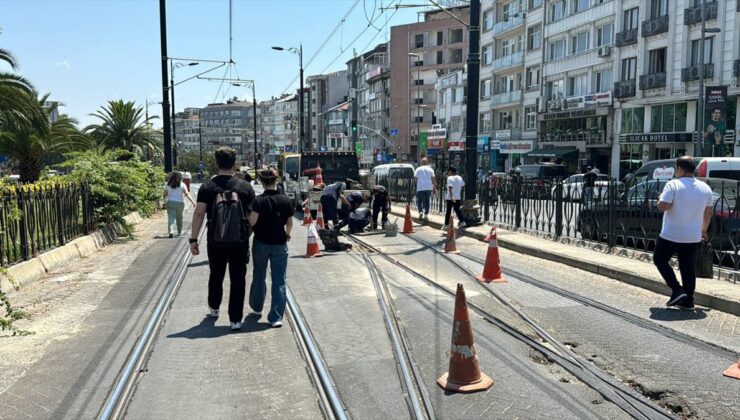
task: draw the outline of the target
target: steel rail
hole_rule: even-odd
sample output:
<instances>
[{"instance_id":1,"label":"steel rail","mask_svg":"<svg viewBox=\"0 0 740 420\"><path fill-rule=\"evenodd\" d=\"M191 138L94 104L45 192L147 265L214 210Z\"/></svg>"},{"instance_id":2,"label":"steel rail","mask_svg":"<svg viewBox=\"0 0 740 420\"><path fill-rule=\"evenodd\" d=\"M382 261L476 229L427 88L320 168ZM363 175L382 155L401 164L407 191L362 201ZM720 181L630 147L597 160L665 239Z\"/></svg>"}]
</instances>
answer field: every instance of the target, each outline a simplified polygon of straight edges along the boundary
<instances>
[{"instance_id":1,"label":"steel rail","mask_svg":"<svg viewBox=\"0 0 740 420\"><path fill-rule=\"evenodd\" d=\"M507 333L542 353L600 394L606 399L612 402L634 418L639 419L672 419L677 418L661 407L618 382L611 376L599 369L581 360L581 358L553 337L496 291L481 285L500 301L513 310L548 343L557 351L544 346L472 302L468 302L468 306L489 322L497 326ZM400 268L433 287L451 296L455 296L455 292L417 271L412 267L393 257L376 247L355 237L363 246L395 264ZM458 268L474 277L474 274L444 254L440 252L444 256ZM430 247L434 251L439 251Z\"/></svg>"}]
</instances>

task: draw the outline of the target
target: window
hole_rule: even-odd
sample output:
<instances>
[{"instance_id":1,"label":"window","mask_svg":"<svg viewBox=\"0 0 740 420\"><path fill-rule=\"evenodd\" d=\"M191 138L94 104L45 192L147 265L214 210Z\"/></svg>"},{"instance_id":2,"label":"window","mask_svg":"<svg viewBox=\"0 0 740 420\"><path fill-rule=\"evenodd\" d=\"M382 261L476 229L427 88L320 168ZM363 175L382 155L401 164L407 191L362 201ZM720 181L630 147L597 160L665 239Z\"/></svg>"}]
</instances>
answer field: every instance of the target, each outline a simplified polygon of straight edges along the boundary
<instances>
[{"instance_id":1,"label":"window","mask_svg":"<svg viewBox=\"0 0 740 420\"><path fill-rule=\"evenodd\" d=\"M443 64L443 51L437 51L436 54L436 64Z\"/></svg>"},{"instance_id":2,"label":"window","mask_svg":"<svg viewBox=\"0 0 740 420\"><path fill-rule=\"evenodd\" d=\"M531 9L529 10L542 6L542 0L529 0L529 5L528 9Z\"/></svg>"},{"instance_id":3,"label":"window","mask_svg":"<svg viewBox=\"0 0 740 420\"><path fill-rule=\"evenodd\" d=\"M459 96L457 94L457 88L453 88L455 87L451 88L451 102L453 103L457 103L458 101Z\"/></svg>"},{"instance_id":4,"label":"window","mask_svg":"<svg viewBox=\"0 0 740 420\"><path fill-rule=\"evenodd\" d=\"M662 48L658 49L649 51L649 70L648 74L665 73L666 71L666 48Z\"/></svg>"},{"instance_id":5,"label":"window","mask_svg":"<svg viewBox=\"0 0 740 420\"><path fill-rule=\"evenodd\" d=\"M698 66L700 63L700 54L701 40L699 39L697 40L693 40L691 46L691 66ZM710 38L705 38L704 49L704 64L712 63L713 37L708 37Z\"/></svg>"},{"instance_id":6,"label":"window","mask_svg":"<svg viewBox=\"0 0 740 420\"><path fill-rule=\"evenodd\" d=\"M439 96L439 103L442 107L443 106L446 104L445 97L446 99L446 91L443 91Z\"/></svg>"},{"instance_id":7,"label":"window","mask_svg":"<svg viewBox=\"0 0 740 420\"><path fill-rule=\"evenodd\" d=\"M490 31L493 27L493 12L492 10L488 10L483 13L483 19L482 17L483 25L483 31L484 33Z\"/></svg>"},{"instance_id":8,"label":"window","mask_svg":"<svg viewBox=\"0 0 740 420\"><path fill-rule=\"evenodd\" d=\"M649 0L649 7L651 14L651 19L656 19L656 18L664 16L668 14L668 0Z\"/></svg>"},{"instance_id":9,"label":"window","mask_svg":"<svg viewBox=\"0 0 740 420\"><path fill-rule=\"evenodd\" d=\"M450 126L451 132L459 132L461 131L462 121L461 117L452 117L451 120Z\"/></svg>"},{"instance_id":10,"label":"window","mask_svg":"<svg viewBox=\"0 0 740 420\"><path fill-rule=\"evenodd\" d=\"M491 114L490 112L486 112L479 115L479 131L484 132L490 132L491 130Z\"/></svg>"},{"instance_id":11,"label":"window","mask_svg":"<svg viewBox=\"0 0 740 420\"><path fill-rule=\"evenodd\" d=\"M502 49L501 47L502 55L503 57L508 56L512 54L513 52L513 44L511 40L504 40L502 43Z\"/></svg>"},{"instance_id":12,"label":"window","mask_svg":"<svg viewBox=\"0 0 740 420\"><path fill-rule=\"evenodd\" d=\"M568 78L568 96L579 96L584 95L588 93L588 74L580 75Z\"/></svg>"},{"instance_id":13,"label":"window","mask_svg":"<svg viewBox=\"0 0 740 420\"><path fill-rule=\"evenodd\" d=\"M551 18L551 22L559 21L566 17L566 4L565 0L558 0L551 4L551 13L550 11Z\"/></svg>"},{"instance_id":14,"label":"window","mask_svg":"<svg viewBox=\"0 0 740 420\"><path fill-rule=\"evenodd\" d=\"M458 63L462 63L463 61L463 50L461 49L453 49L451 50L450 51L450 63L456 64Z\"/></svg>"},{"instance_id":15,"label":"window","mask_svg":"<svg viewBox=\"0 0 740 420\"><path fill-rule=\"evenodd\" d=\"M573 13L578 13L587 10L589 7L590 0L573 0Z\"/></svg>"},{"instance_id":16,"label":"window","mask_svg":"<svg viewBox=\"0 0 740 420\"><path fill-rule=\"evenodd\" d=\"M656 105L652 106L651 113L651 132L655 133L664 132L684 132L686 129L687 105L686 103L680 103L678 104Z\"/></svg>"},{"instance_id":17,"label":"window","mask_svg":"<svg viewBox=\"0 0 740 420\"><path fill-rule=\"evenodd\" d=\"M636 56L631 58L626 58L622 60L621 76L621 80L623 81L636 80L636 66L637 60Z\"/></svg>"},{"instance_id":18,"label":"window","mask_svg":"<svg viewBox=\"0 0 740 420\"><path fill-rule=\"evenodd\" d=\"M640 8L637 7L624 11L623 31L625 31L638 28L639 20L639 9Z\"/></svg>"},{"instance_id":19,"label":"window","mask_svg":"<svg viewBox=\"0 0 740 420\"><path fill-rule=\"evenodd\" d=\"M485 66L487 65L491 65L492 61L492 50L491 45L486 45L482 47L481 60L481 64Z\"/></svg>"},{"instance_id":20,"label":"window","mask_svg":"<svg viewBox=\"0 0 740 420\"><path fill-rule=\"evenodd\" d=\"M416 86L420 86L424 85L424 80L422 79L418 79L414 80L414 85Z\"/></svg>"},{"instance_id":21,"label":"window","mask_svg":"<svg viewBox=\"0 0 740 420\"><path fill-rule=\"evenodd\" d=\"M559 80L557 81L549 82L548 85L548 89L547 89L550 94L549 99L562 99L564 96L564 80Z\"/></svg>"},{"instance_id":22,"label":"window","mask_svg":"<svg viewBox=\"0 0 740 420\"><path fill-rule=\"evenodd\" d=\"M609 70L604 70L596 73L595 82L595 89L594 89L596 93L600 93L607 92L612 90L612 69L607 69Z\"/></svg>"},{"instance_id":23,"label":"window","mask_svg":"<svg viewBox=\"0 0 740 420\"><path fill-rule=\"evenodd\" d=\"M463 30L461 29L452 29L451 32L450 43L458 43L463 42Z\"/></svg>"},{"instance_id":24,"label":"window","mask_svg":"<svg viewBox=\"0 0 740 420\"><path fill-rule=\"evenodd\" d=\"M512 8L513 4L509 3L502 5L501 21L508 21L510 18L512 14Z\"/></svg>"},{"instance_id":25,"label":"window","mask_svg":"<svg viewBox=\"0 0 740 420\"><path fill-rule=\"evenodd\" d=\"M566 39L562 39L549 43L549 56L550 60L553 60L561 58L565 56L566 43Z\"/></svg>"},{"instance_id":26,"label":"window","mask_svg":"<svg viewBox=\"0 0 740 420\"><path fill-rule=\"evenodd\" d=\"M571 54L577 54L588 50L589 32L583 32L571 38Z\"/></svg>"},{"instance_id":27,"label":"window","mask_svg":"<svg viewBox=\"0 0 740 420\"><path fill-rule=\"evenodd\" d=\"M489 79L481 81L480 93L481 99L489 98L491 95L491 80Z\"/></svg>"},{"instance_id":28,"label":"window","mask_svg":"<svg viewBox=\"0 0 740 420\"><path fill-rule=\"evenodd\" d=\"M527 89L531 89L535 87L539 86L540 80L540 70L538 65L533 67L528 67L526 70L526 77L525 81Z\"/></svg>"},{"instance_id":29,"label":"window","mask_svg":"<svg viewBox=\"0 0 740 420\"><path fill-rule=\"evenodd\" d=\"M645 108L639 107L641 108L622 108L622 134L626 134L637 133L641 134L645 132Z\"/></svg>"},{"instance_id":30,"label":"window","mask_svg":"<svg viewBox=\"0 0 740 420\"><path fill-rule=\"evenodd\" d=\"M528 28L527 33L527 50L533 50L541 48L541 25L537 25L532 27Z\"/></svg>"},{"instance_id":31,"label":"window","mask_svg":"<svg viewBox=\"0 0 740 420\"><path fill-rule=\"evenodd\" d=\"M537 110L536 106L530 106L524 108L525 118L525 130L532 130L536 129Z\"/></svg>"},{"instance_id":32,"label":"window","mask_svg":"<svg viewBox=\"0 0 740 420\"><path fill-rule=\"evenodd\" d=\"M597 28L597 46L601 46L608 45L612 44L613 40L613 32L614 24L610 23Z\"/></svg>"},{"instance_id":33,"label":"window","mask_svg":"<svg viewBox=\"0 0 740 420\"><path fill-rule=\"evenodd\" d=\"M415 44L415 48L423 48L424 46L424 35L422 34L419 34L415 35L415 41L414 46Z\"/></svg>"},{"instance_id":34,"label":"window","mask_svg":"<svg viewBox=\"0 0 740 420\"><path fill-rule=\"evenodd\" d=\"M443 33L442 31L438 31L436 34L437 40L437 45L443 45Z\"/></svg>"}]
</instances>

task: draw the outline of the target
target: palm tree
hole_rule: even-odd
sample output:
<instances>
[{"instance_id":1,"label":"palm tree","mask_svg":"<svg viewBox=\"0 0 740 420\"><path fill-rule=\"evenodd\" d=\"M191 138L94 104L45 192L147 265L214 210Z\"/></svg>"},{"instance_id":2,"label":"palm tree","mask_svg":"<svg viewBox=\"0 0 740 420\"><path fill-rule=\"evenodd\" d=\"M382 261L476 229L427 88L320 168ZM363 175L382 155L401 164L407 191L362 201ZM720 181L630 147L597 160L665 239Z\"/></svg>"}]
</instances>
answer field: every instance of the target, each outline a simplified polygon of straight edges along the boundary
<instances>
[{"instance_id":1,"label":"palm tree","mask_svg":"<svg viewBox=\"0 0 740 420\"><path fill-rule=\"evenodd\" d=\"M72 151L84 149L87 144L85 137L77 128L75 120L62 114L55 121L51 121L50 117L57 109L58 103L44 107L49 95L45 95L34 101L35 113L40 113L44 115L43 123L28 124L22 121L8 120L4 126L0 126L0 154L5 155L19 168L19 174L22 182L33 182L39 179L46 160Z\"/></svg>"},{"instance_id":2,"label":"palm tree","mask_svg":"<svg viewBox=\"0 0 740 420\"><path fill-rule=\"evenodd\" d=\"M91 115L100 119L101 123L91 125L85 128L84 132L89 135L96 146L105 150L124 149L143 156L148 152L157 152L160 148L151 133L150 122L154 117L145 118L143 107L138 107L131 101L116 100L118 101L109 101L107 107L102 107L95 113Z\"/></svg>"},{"instance_id":3,"label":"palm tree","mask_svg":"<svg viewBox=\"0 0 740 420\"><path fill-rule=\"evenodd\" d=\"M15 73L0 71L0 130L6 124L38 125L43 126L46 117L40 108L35 106L35 100L36 96L33 87L29 81ZM10 51L0 48L0 63L4 62L13 70L17 69L18 63L14 56Z\"/></svg>"}]
</instances>

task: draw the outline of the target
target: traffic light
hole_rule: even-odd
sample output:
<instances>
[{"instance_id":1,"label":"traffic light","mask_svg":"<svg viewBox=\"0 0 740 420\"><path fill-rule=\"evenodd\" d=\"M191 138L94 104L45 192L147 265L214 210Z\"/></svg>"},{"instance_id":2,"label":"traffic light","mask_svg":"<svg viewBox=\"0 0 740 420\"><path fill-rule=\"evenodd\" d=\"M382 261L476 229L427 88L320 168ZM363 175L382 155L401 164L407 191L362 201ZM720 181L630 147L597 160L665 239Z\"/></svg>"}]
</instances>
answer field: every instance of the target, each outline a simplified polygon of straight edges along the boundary
<instances>
[{"instance_id":1,"label":"traffic light","mask_svg":"<svg viewBox=\"0 0 740 420\"><path fill-rule=\"evenodd\" d=\"M357 131L357 120L352 120L351 123L351 129L352 133L356 133Z\"/></svg>"}]
</instances>

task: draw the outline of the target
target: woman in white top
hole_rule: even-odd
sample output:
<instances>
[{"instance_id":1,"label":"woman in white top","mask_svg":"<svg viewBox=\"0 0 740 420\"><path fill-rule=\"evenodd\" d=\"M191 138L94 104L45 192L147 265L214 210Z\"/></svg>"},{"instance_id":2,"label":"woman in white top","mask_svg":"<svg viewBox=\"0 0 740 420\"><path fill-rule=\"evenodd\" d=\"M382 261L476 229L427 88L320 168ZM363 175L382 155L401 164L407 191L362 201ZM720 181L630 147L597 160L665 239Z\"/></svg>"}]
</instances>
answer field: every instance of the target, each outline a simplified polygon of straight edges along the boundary
<instances>
[{"instance_id":1,"label":"woman in white top","mask_svg":"<svg viewBox=\"0 0 740 420\"><path fill-rule=\"evenodd\" d=\"M184 207L184 199L187 198L195 208L195 203L191 197L185 185L182 181L182 176L180 172L173 172L170 176L163 194L163 198L166 202L166 206L168 222L167 227L169 238L173 238L172 227L176 223L177 231L177 235L180 236L182 232L182 223Z\"/></svg>"}]
</instances>

